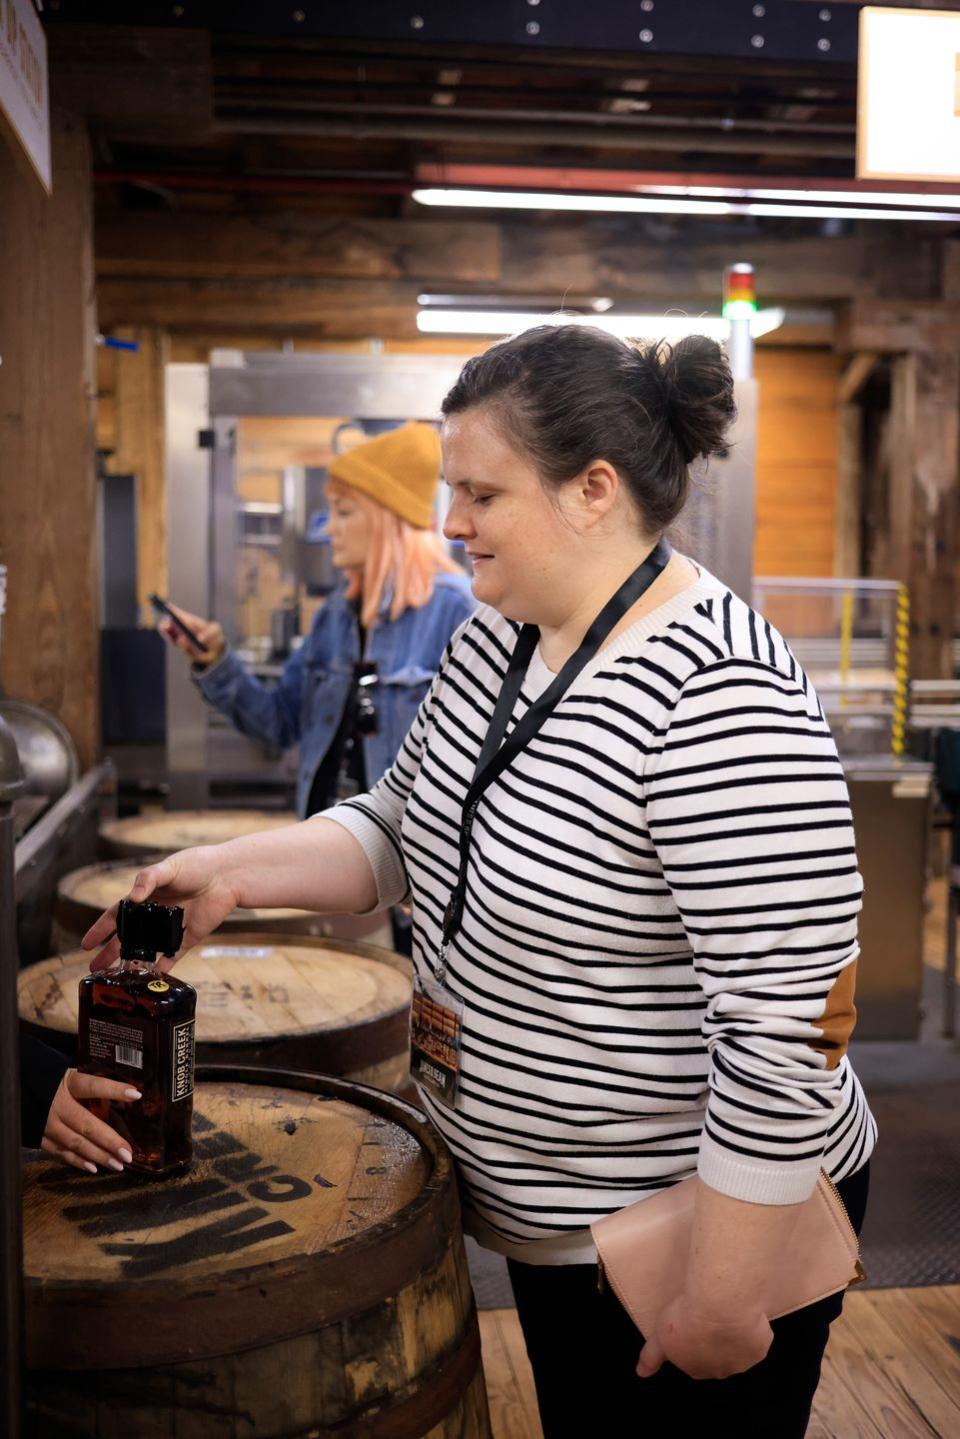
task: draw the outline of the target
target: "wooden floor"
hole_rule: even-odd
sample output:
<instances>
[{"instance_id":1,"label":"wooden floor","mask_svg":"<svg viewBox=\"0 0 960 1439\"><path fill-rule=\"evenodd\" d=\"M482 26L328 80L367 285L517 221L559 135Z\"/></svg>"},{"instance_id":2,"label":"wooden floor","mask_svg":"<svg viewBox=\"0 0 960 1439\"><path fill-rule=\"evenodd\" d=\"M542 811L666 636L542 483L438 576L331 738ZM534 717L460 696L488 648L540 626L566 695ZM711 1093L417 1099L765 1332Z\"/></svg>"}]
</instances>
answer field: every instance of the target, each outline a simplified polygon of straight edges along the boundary
<instances>
[{"instance_id":1,"label":"wooden floor","mask_svg":"<svg viewBox=\"0 0 960 1439\"><path fill-rule=\"evenodd\" d=\"M960 1434L960 1286L853 1292L846 1298L843 1316L833 1327L807 1439L957 1439ZM480 1313L483 1353L494 1439L542 1439L531 1375L515 1310L499 1309Z\"/></svg>"}]
</instances>

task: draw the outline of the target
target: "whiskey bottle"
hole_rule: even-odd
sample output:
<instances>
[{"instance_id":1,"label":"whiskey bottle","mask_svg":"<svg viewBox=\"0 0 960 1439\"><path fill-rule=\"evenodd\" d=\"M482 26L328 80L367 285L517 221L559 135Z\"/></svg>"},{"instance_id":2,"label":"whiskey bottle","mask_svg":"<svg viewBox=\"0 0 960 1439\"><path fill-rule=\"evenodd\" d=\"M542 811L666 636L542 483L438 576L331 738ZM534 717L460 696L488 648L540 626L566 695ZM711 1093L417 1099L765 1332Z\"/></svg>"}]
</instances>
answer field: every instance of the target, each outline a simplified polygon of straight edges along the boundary
<instances>
[{"instance_id":1,"label":"whiskey bottle","mask_svg":"<svg viewBox=\"0 0 960 1439\"><path fill-rule=\"evenodd\" d=\"M86 975L79 984L78 1070L120 1080L141 1090L141 1100L119 1105L106 1100L88 1101L88 1107L126 1139L134 1159L130 1167L159 1177L185 1170L191 1162L196 991L187 983L156 968L157 953L174 957L183 939L183 909L156 904L121 901L116 919L121 948L119 960L110 968Z\"/></svg>"}]
</instances>

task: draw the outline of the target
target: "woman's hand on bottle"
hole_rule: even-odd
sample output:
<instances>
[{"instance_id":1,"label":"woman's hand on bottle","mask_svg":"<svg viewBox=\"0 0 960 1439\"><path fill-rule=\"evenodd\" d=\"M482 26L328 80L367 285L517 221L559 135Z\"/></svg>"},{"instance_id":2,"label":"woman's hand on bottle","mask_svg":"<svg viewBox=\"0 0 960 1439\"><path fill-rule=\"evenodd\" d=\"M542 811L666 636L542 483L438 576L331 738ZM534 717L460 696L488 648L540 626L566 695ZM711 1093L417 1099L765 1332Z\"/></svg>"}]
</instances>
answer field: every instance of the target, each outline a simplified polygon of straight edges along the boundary
<instances>
[{"instance_id":1,"label":"woman's hand on bottle","mask_svg":"<svg viewBox=\"0 0 960 1439\"><path fill-rule=\"evenodd\" d=\"M226 647L226 641L221 625L217 622L197 616L171 603L168 607L187 625L201 642L202 648L198 648L169 620L162 620L158 627L162 635L176 647L180 649L194 662L206 666L216 663L223 654Z\"/></svg>"},{"instance_id":2,"label":"woman's hand on bottle","mask_svg":"<svg viewBox=\"0 0 960 1439\"><path fill-rule=\"evenodd\" d=\"M65 1073L52 1102L47 1117L40 1149L73 1167L95 1174L100 1166L119 1172L133 1159L127 1141L106 1123L95 1117L85 1105L83 1101L106 1100L114 1104L134 1103L142 1097L139 1091L122 1082L69 1070Z\"/></svg>"},{"instance_id":3,"label":"woman's hand on bottle","mask_svg":"<svg viewBox=\"0 0 960 1439\"><path fill-rule=\"evenodd\" d=\"M637 1372L641 1378L652 1377L667 1360L693 1379L721 1379L746 1371L764 1359L771 1345L773 1334L769 1321L758 1307L738 1314L719 1317L698 1309L684 1293L669 1303L659 1316L653 1335L648 1337L639 1357Z\"/></svg>"},{"instance_id":4,"label":"woman's hand on bottle","mask_svg":"<svg viewBox=\"0 0 960 1439\"><path fill-rule=\"evenodd\" d=\"M223 845L207 845L181 851L141 871L126 898L139 903L147 901L179 906L184 909L184 937L181 953L199 943L215 930L237 905L239 899L226 871ZM90 970L106 969L118 959L120 947L115 931L118 905L114 904L96 921L83 938L82 947L89 950L100 947L91 961ZM171 969L176 958L158 957L158 969L165 971Z\"/></svg>"}]
</instances>

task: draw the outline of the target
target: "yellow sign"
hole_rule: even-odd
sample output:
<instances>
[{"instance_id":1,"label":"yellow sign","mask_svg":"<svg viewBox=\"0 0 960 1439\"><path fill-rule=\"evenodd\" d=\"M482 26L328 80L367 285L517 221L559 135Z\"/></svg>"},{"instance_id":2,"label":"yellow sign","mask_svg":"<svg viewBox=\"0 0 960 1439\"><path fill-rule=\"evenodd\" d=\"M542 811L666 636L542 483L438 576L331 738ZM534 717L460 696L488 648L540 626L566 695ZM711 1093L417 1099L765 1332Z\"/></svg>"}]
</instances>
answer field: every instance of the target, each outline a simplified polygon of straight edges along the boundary
<instances>
[{"instance_id":1,"label":"yellow sign","mask_svg":"<svg viewBox=\"0 0 960 1439\"><path fill-rule=\"evenodd\" d=\"M167 982L160 980L155 980L148 983L148 989L156 993L160 993L167 992L170 987Z\"/></svg>"},{"instance_id":2,"label":"yellow sign","mask_svg":"<svg viewBox=\"0 0 960 1439\"><path fill-rule=\"evenodd\" d=\"M46 38L31 0L0 0L0 117L22 147L48 193L52 188L49 117L49 103Z\"/></svg>"}]
</instances>

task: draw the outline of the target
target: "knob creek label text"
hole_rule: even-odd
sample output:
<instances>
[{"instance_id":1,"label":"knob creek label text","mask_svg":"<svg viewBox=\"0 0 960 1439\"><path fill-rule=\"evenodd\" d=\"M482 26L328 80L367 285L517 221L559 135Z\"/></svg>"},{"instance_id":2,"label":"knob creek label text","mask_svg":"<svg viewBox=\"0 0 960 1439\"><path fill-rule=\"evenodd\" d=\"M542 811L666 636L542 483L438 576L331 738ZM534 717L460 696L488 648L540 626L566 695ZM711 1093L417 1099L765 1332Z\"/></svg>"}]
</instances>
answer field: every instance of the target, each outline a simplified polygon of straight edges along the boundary
<instances>
[{"instance_id":1,"label":"knob creek label text","mask_svg":"<svg viewBox=\"0 0 960 1439\"><path fill-rule=\"evenodd\" d=\"M171 1093L171 1101L175 1102L185 1099L193 1093L194 1085L195 1021L191 1020L173 1026L173 1069Z\"/></svg>"}]
</instances>

